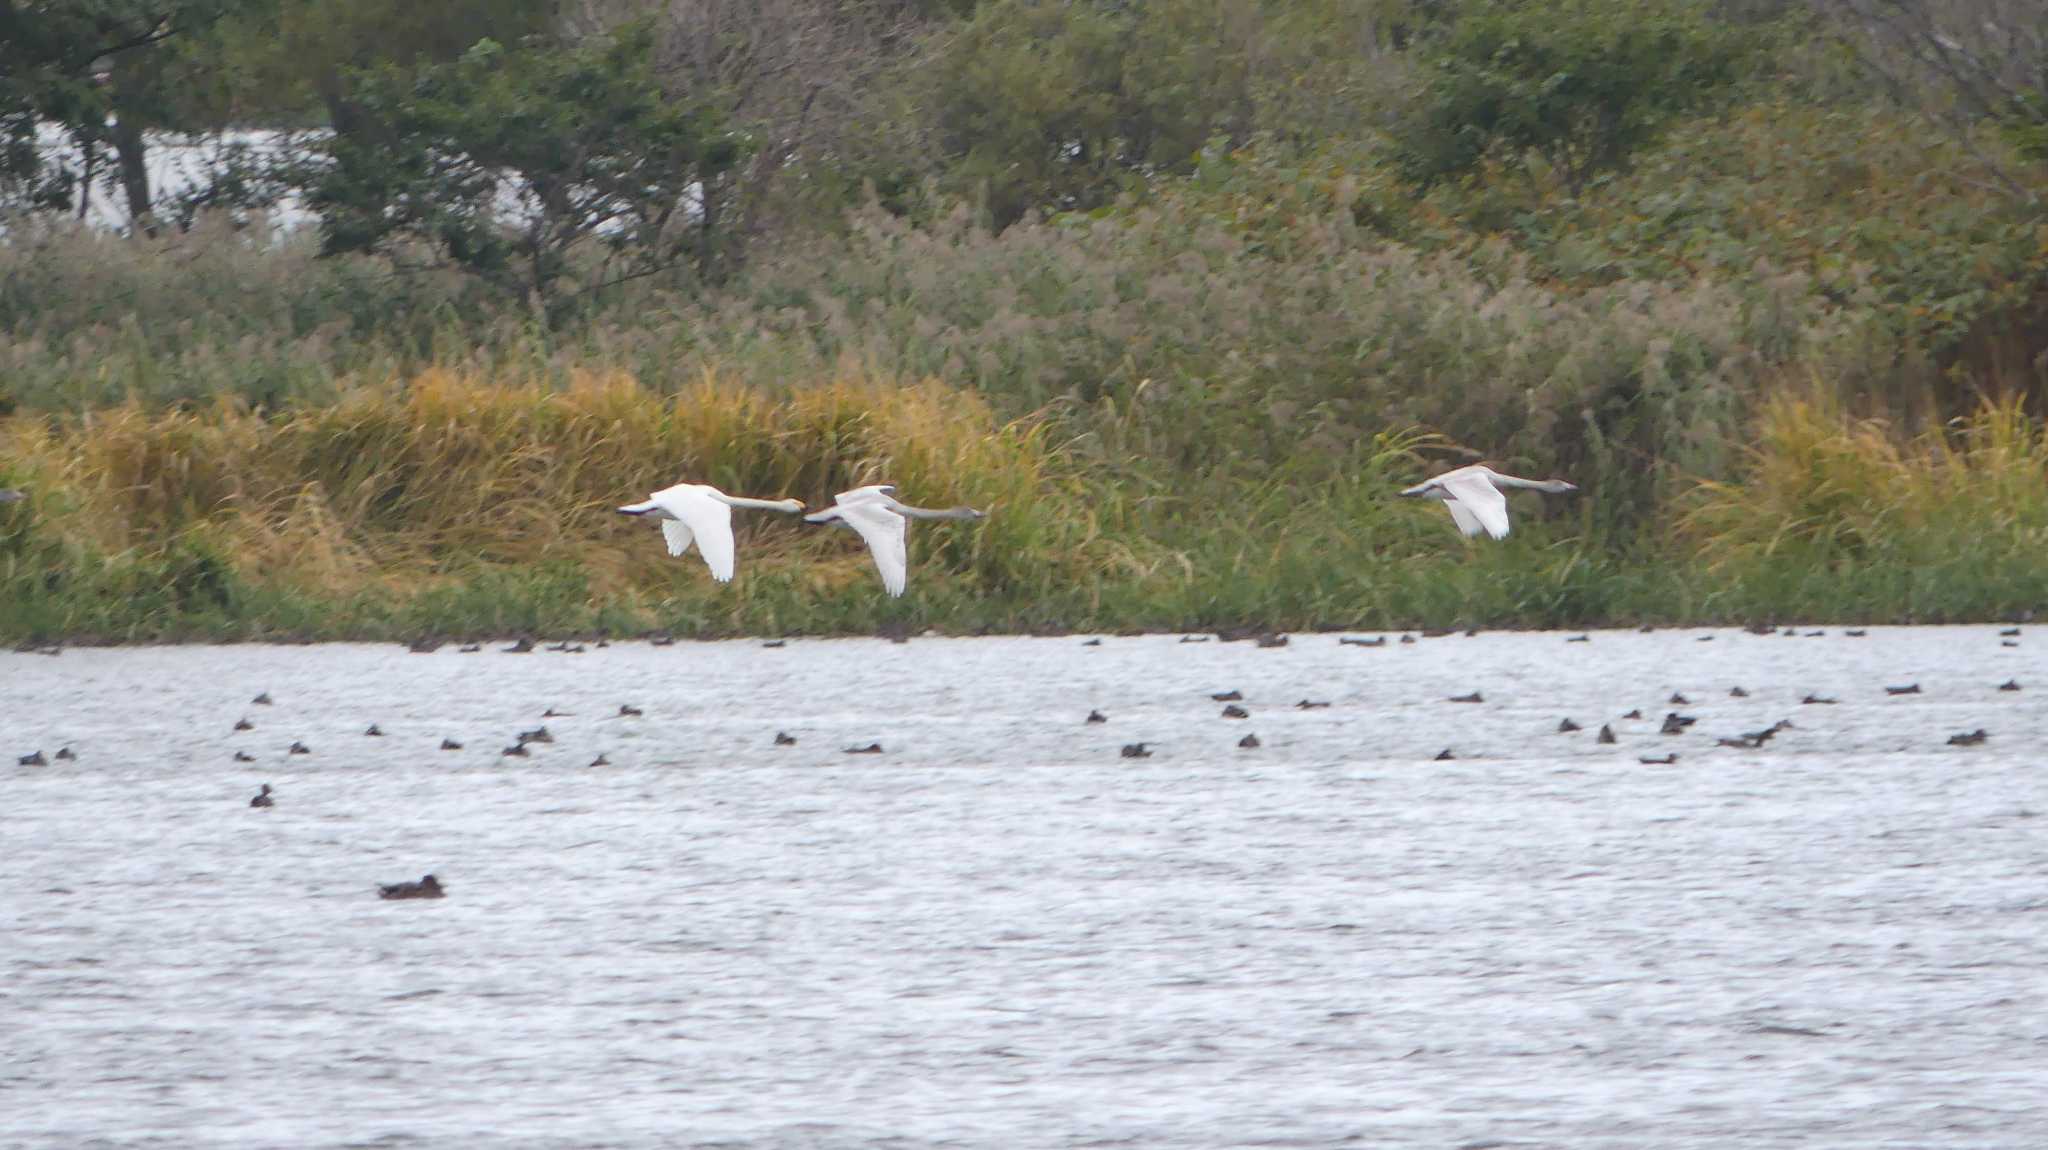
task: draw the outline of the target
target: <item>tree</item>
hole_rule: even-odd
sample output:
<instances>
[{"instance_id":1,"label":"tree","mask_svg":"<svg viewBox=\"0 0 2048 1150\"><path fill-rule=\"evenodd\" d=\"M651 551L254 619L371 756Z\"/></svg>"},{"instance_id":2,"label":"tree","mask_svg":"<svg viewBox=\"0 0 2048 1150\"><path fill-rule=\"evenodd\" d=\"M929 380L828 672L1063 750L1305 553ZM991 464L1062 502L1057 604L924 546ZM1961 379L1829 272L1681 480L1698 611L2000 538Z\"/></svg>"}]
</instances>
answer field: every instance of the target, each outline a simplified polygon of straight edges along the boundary
<instances>
[{"instance_id":1,"label":"tree","mask_svg":"<svg viewBox=\"0 0 2048 1150\"><path fill-rule=\"evenodd\" d=\"M1619 166L1672 118L1697 106L1738 79L1751 33L1716 22L1699 0L1477 0L1426 47L1426 90L1396 134L1403 164L1411 177L1424 184L1472 171L1492 155L1516 161L1532 154L1542 157L1576 195L1596 173Z\"/></svg>"},{"instance_id":2,"label":"tree","mask_svg":"<svg viewBox=\"0 0 2048 1150\"><path fill-rule=\"evenodd\" d=\"M1949 127L1966 146L1976 149L1975 127L1987 122L1999 128L2023 158L2048 164L2048 7L2037 0L1822 0L1861 63L1904 103L1924 110ZM1978 152L2008 194L2028 202L2038 202L2044 194L2039 175L2020 172Z\"/></svg>"},{"instance_id":3,"label":"tree","mask_svg":"<svg viewBox=\"0 0 2048 1150\"><path fill-rule=\"evenodd\" d=\"M535 38L513 48L484 40L452 62L409 70L390 64L351 73L343 99L351 110L347 125L337 124L310 185L309 204L319 213L324 251L391 251L408 243L420 243L453 265L558 308L569 286L587 290L655 272L702 254L699 233L688 227L697 188L738 164L748 149L713 113L665 98L653 72L650 30L643 24L573 46ZM572 257L587 245L603 254L593 267L580 267Z\"/></svg>"},{"instance_id":4,"label":"tree","mask_svg":"<svg viewBox=\"0 0 2048 1150\"><path fill-rule=\"evenodd\" d=\"M73 188L89 195L92 172L103 145L114 149L116 182L125 195L131 219L139 226L149 226L153 204L148 178L145 131L170 120L163 81L164 46L196 35L229 18L251 14L269 0L70 0L55 5L0 0L0 142L0 178L37 206L68 205ZM39 122L61 124L81 153L84 171L77 173L51 161L36 141Z\"/></svg>"}]
</instances>

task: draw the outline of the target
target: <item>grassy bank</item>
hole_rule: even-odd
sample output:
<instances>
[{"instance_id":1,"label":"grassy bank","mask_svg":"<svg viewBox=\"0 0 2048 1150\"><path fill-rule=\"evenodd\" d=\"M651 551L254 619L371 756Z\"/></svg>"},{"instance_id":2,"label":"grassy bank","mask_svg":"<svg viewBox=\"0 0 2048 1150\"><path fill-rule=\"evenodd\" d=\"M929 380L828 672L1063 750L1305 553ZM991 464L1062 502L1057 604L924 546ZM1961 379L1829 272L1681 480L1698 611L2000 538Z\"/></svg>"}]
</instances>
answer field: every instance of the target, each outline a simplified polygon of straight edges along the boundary
<instances>
[{"instance_id":1,"label":"grassy bank","mask_svg":"<svg viewBox=\"0 0 2048 1150\"><path fill-rule=\"evenodd\" d=\"M1908 437L1815 401L1781 401L1766 408L1738 481L1691 484L1668 505L1670 527L1619 539L1602 532L1596 488L1573 500L1516 499L1516 533L1502 544L1462 541L1440 508L1393 497L1442 445L1421 434L1390 434L1272 468L1172 469L1131 456L1112 460L1054 412L1005 422L974 394L936 384L853 378L771 394L709 376L667 395L618 374L577 377L563 387L434 371L398 384L356 389L329 404L264 415L226 398L188 412L125 406L7 422L0 449L32 500L0 508L0 636L10 641L331 638L670 632L683 635L1152 629L1589 625L1639 622L1888 621L2010 617L2048 599L2048 571L2037 562L2048 527L2048 440L2015 404L1988 407L1960 427ZM649 527L610 508L680 474L756 496L793 495L815 504L856 483L888 478L918 503L970 502L994 513L979 525L922 524L913 533L911 594L887 600L856 538L767 513L741 513L740 578L720 587L693 556L671 561Z\"/></svg>"},{"instance_id":2,"label":"grassy bank","mask_svg":"<svg viewBox=\"0 0 2048 1150\"><path fill-rule=\"evenodd\" d=\"M1112 204L986 229L970 206L933 199L861 210L763 242L732 281L637 280L550 316L408 258L316 257L312 241L203 218L194 230L130 239L24 222L0 238L0 483L30 487L31 502L0 507L0 638L104 640L667 631L689 634L1539 625L2007 618L2046 603L2042 430L2048 375L2048 201L2001 194L1999 174L2041 175L1992 135L1965 139L1887 107L1777 95L1674 126L1629 165L1571 192L1520 164L1417 189L1372 141L1205 149L1191 174L1149 179ZM991 506L984 524L919 526L910 596L886 600L854 538L744 513L739 580L722 588L609 508L684 477L817 503L855 483L891 479L916 503ZM1581 497L1516 497L1511 540L1471 546L1437 509L1390 498L1420 474L1483 457L1522 474L1569 476Z\"/></svg>"}]
</instances>

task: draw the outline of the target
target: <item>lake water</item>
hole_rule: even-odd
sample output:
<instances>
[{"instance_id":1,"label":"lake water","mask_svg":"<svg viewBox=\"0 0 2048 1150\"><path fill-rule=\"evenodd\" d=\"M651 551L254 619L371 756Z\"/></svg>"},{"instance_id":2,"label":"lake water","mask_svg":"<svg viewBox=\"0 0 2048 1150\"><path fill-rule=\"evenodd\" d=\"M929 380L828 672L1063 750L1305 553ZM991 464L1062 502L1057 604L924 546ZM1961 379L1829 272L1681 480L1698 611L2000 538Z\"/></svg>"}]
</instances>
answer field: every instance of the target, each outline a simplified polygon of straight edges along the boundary
<instances>
[{"instance_id":1,"label":"lake water","mask_svg":"<svg viewBox=\"0 0 2048 1150\"><path fill-rule=\"evenodd\" d=\"M1172 637L681 643L511 655L364 645L143 648L0 656L0 1146L1041 1147L2039 1147L2048 1144L2048 793L2040 752L2048 685L2034 642L1982 626L1790 637L1723 631L1452 636L1367 648L1302 634L1277 650ZM433 872L445 901L379 901L376 887ZM1758 750L1714 745L1789 717L1796 724ZM504 758L518 732L545 724L556 741ZM1234 689L1252 717L1226 720L1209 694ZM66 746L77 759L17 768L15 756ZM1683 735L1657 733L1668 710L1698 717ZM267 781L275 809L246 805Z\"/></svg>"}]
</instances>

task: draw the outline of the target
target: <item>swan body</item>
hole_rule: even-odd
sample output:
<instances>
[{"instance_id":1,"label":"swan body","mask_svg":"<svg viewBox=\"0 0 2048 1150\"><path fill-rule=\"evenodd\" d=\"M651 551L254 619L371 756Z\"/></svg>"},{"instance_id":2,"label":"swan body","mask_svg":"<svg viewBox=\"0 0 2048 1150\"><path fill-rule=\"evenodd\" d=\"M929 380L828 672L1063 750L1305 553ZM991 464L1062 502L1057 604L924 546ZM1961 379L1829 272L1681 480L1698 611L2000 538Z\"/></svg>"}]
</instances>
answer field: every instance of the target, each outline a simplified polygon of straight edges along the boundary
<instances>
[{"instance_id":1,"label":"swan body","mask_svg":"<svg viewBox=\"0 0 2048 1150\"><path fill-rule=\"evenodd\" d=\"M1483 465L1472 465L1446 472L1400 492L1402 496L1434 499L1444 502L1460 532L1469 538L1483 532L1495 539L1505 538L1510 530L1505 491L1512 488L1522 488L1554 493L1576 492L1576 485L1562 480L1532 480L1501 474Z\"/></svg>"},{"instance_id":2,"label":"swan body","mask_svg":"<svg viewBox=\"0 0 2048 1150\"><path fill-rule=\"evenodd\" d=\"M683 556L695 541L714 580L723 583L733 579L735 559L730 509L737 507L801 513L805 505L797 499L763 500L730 496L707 484L680 484L652 493L647 501L618 507L620 513L639 516L652 514L659 520L670 555Z\"/></svg>"},{"instance_id":3,"label":"swan body","mask_svg":"<svg viewBox=\"0 0 2048 1150\"><path fill-rule=\"evenodd\" d=\"M804 517L806 522L817 524L839 523L856 531L868 545L887 594L897 598L904 593L907 581L907 531L910 518L978 520L987 513L965 506L943 509L926 509L909 506L894 499L895 486L882 484L859 487L836 495L834 505Z\"/></svg>"}]
</instances>

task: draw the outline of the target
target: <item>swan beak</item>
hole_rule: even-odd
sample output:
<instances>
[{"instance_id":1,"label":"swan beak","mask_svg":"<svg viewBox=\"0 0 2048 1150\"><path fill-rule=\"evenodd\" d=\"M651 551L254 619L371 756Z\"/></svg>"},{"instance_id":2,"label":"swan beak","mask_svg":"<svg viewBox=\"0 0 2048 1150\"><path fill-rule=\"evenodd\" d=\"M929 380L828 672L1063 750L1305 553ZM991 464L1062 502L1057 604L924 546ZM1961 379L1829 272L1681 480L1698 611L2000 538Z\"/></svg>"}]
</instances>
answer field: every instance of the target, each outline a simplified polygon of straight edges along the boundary
<instances>
[{"instance_id":1,"label":"swan beak","mask_svg":"<svg viewBox=\"0 0 2048 1150\"><path fill-rule=\"evenodd\" d=\"M800 499L793 498L788 501L795 504L794 511L800 513L806 511L806 504Z\"/></svg>"}]
</instances>

